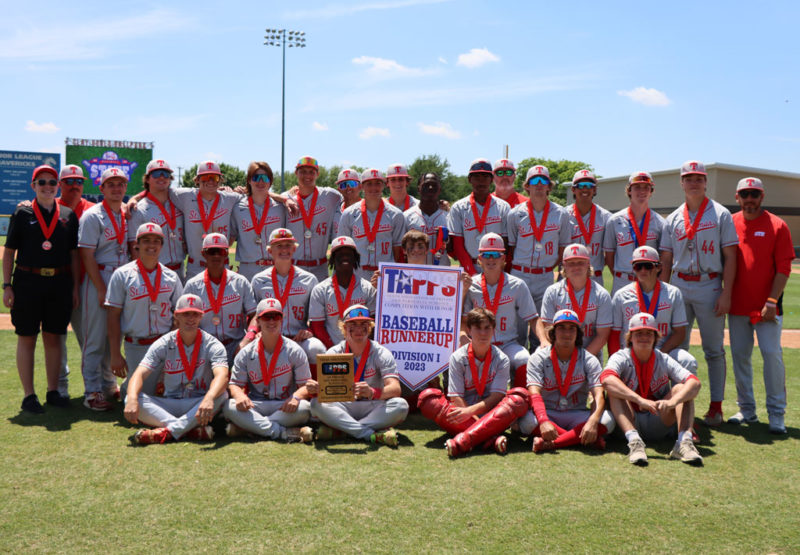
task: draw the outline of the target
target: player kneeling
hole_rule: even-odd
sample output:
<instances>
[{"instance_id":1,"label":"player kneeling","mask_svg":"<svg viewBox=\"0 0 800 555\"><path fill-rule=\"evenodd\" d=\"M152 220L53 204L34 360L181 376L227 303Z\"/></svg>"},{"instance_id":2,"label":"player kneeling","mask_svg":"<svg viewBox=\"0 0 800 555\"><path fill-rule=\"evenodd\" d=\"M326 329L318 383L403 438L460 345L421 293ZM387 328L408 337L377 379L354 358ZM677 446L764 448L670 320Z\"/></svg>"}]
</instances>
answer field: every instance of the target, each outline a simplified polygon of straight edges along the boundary
<instances>
[{"instance_id":1,"label":"player kneeling","mask_svg":"<svg viewBox=\"0 0 800 555\"><path fill-rule=\"evenodd\" d=\"M247 433L273 439L282 439L288 442L302 441L308 444L314 437L310 427L298 428L308 421L310 415L309 388L316 390L316 382L310 382L311 375L307 355L297 343L281 335L283 320L283 308L277 299L268 298L260 301L256 313L261 335L259 340L248 344L235 357L229 388L231 398L223 407L223 413L230 422L226 430L228 436L233 437Z\"/></svg>"},{"instance_id":2,"label":"player kneeling","mask_svg":"<svg viewBox=\"0 0 800 555\"><path fill-rule=\"evenodd\" d=\"M659 440L675 432L677 423L678 438L669 456L687 463L701 465L702 459L692 440L692 425L694 418L694 400L702 386L699 379L673 359L654 347L660 336L654 317L647 313L638 313L631 317L625 341L628 348L618 351L611 356L601 376L602 383L608 393L610 408L619 427L623 431L628 442L630 463L646 466L647 460L642 435L649 440Z\"/></svg>"},{"instance_id":3,"label":"player kneeling","mask_svg":"<svg viewBox=\"0 0 800 555\"><path fill-rule=\"evenodd\" d=\"M419 395L418 406L422 414L433 421L448 433L456 437L446 441L446 448L449 455L454 457L468 452L477 446L494 449L502 455L507 449L506 438L502 433L528 409L527 392L522 388L515 388L506 392L510 369L509 359L500 348L491 344L496 324L495 314L484 308L474 308L466 315L465 322L471 341L452 354L449 361L448 400L439 389L426 389Z\"/></svg>"},{"instance_id":4,"label":"player kneeling","mask_svg":"<svg viewBox=\"0 0 800 555\"><path fill-rule=\"evenodd\" d=\"M605 443L604 436L614 429L613 415L606 409L601 380L601 366L597 358L583 347L583 324L573 310L564 309L555 313L552 326L547 332L550 345L537 350L530 358L527 367L527 383L532 412L528 412L518 423L522 435L534 434L533 451L540 452L579 444L604 449ZM586 409L588 394L592 395L591 409Z\"/></svg>"},{"instance_id":5,"label":"player kneeling","mask_svg":"<svg viewBox=\"0 0 800 555\"><path fill-rule=\"evenodd\" d=\"M316 398L311 401L311 413L323 423L317 434L317 440L331 439L337 436L337 432L343 432L352 437L394 447L398 445L397 433L392 427L404 421L409 409L407 401L401 397L401 387L394 358L389 350L368 338L374 328L374 322L365 305L352 305L343 312L343 320L338 323L346 339L327 350L329 354L353 353L355 371L354 382L354 402L332 402L322 403Z\"/></svg>"},{"instance_id":6,"label":"player kneeling","mask_svg":"<svg viewBox=\"0 0 800 555\"><path fill-rule=\"evenodd\" d=\"M185 294L178 299L174 315L178 328L164 335L153 343L131 377L128 385L124 413L125 418L134 425L140 422L157 428L139 430L134 437L135 443L143 444L162 443L183 438L202 440L212 439L214 434L209 423L227 398L228 371L227 356L224 346L213 336L199 329L204 310L202 301L197 295ZM163 381L163 396L141 393L143 384L154 371L162 374L158 381Z\"/></svg>"}]
</instances>

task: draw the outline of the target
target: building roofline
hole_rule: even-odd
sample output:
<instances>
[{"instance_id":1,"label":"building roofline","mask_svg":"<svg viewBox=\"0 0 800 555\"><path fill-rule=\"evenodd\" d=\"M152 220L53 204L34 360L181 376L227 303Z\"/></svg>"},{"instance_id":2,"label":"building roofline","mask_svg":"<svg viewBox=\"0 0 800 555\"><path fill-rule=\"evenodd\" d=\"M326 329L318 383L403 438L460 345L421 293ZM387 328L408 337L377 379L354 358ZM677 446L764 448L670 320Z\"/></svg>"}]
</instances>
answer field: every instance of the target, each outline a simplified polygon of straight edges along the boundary
<instances>
[{"instance_id":1,"label":"building roofline","mask_svg":"<svg viewBox=\"0 0 800 555\"><path fill-rule=\"evenodd\" d=\"M747 175L754 174L766 175L785 178L796 179L800 179L800 173L791 172L744 166L732 164L715 162L706 165L706 170L720 169L740 172ZM661 170L649 172L652 176L669 174L679 172L680 168L672 168L674 169ZM598 178L598 184L609 181L623 179L627 179L630 175L621 175L619 176Z\"/></svg>"}]
</instances>

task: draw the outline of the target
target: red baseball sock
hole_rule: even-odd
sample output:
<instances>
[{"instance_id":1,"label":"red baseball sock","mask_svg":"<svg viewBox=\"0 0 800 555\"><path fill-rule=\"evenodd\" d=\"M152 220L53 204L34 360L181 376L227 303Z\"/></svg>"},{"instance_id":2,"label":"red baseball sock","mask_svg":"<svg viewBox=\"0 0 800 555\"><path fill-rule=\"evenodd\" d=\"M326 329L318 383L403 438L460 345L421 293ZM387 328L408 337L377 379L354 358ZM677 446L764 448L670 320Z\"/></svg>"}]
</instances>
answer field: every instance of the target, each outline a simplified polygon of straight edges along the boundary
<instances>
[{"instance_id":1,"label":"red baseball sock","mask_svg":"<svg viewBox=\"0 0 800 555\"><path fill-rule=\"evenodd\" d=\"M722 413L722 401L715 401L717 402L711 401L713 402L710 402L709 412L712 413Z\"/></svg>"},{"instance_id":2,"label":"red baseball sock","mask_svg":"<svg viewBox=\"0 0 800 555\"><path fill-rule=\"evenodd\" d=\"M526 388L527 380L527 364L522 365L515 370L513 383L513 387L519 387Z\"/></svg>"}]
</instances>

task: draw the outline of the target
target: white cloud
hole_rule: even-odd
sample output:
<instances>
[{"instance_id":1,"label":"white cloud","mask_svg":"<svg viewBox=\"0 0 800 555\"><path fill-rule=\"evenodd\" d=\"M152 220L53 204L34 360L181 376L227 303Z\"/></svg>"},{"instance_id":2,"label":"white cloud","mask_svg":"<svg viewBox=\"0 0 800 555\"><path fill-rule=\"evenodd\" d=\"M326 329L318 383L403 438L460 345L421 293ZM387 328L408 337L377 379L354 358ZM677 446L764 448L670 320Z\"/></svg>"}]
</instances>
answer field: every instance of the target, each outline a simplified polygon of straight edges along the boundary
<instances>
[{"instance_id":1,"label":"white cloud","mask_svg":"<svg viewBox=\"0 0 800 555\"><path fill-rule=\"evenodd\" d=\"M658 90L653 88L638 87L627 91L618 91L619 95L628 97L633 101L648 106L666 106L672 103L671 101L664 92Z\"/></svg>"},{"instance_id":2,"label":"white cloud","mask_svg":"<svg viewBox=\"0 0 800 555\"><path fill-rule=\"evenodd\" d=\"M396 0L392 1L375 2L360 4L331 4L315 9L309 9L285 12L284 17L292 19L323 18L331 18L352 15L360 12L393 9L412 7L421 5L436 4L450 1L452 0Z\"/></svg>"},{"instance_id":3,"label":"white cloud","mask_svg":"<svg viewBox=\"0 0 800 555\"><path fill-rule=\"evenodd\" d=\"M439 56L441 57L438 57L438 61L443 64L447 64L447 60L443 57Z\"/></svg>"},{"instance_id":4,"label":"white cloud","mask_svg":"<svg viewBox=\"0 0 800 555\"><path fill-rule=\"evenodd\" d=\"M327 124L316 121L315 120L312 124L312 129L315 131L328 131L329 128Z\"/></svg>"},{"instance_id":5,"label":"white cloud","mask_svg":"<svg viewBox=\"0 0 800 555\"><path fill-rule=\"evenodd\" d=\"M359 136L362 140L367 140L377 136L385 137L389 137L390 133L389 129L370 126L360 131Z\"/></svg>"},{"instance_id":6,"label":"white cloud","mask_svg":"<svg viewBox=\"0 0 800 555\"><path fill-rule=\"evenodd\" d=\"M377 77L415 77L429 74L433 71L403 66L394 60L367 56L362 56L350 60L357 65L364 65L369 66L367 69L368 73Z\"/></svg>"},{"instance_id":7,"label":"white cloud","mask_svg":"<svg viewBox=\"0 0 800 555\"><path fill-rule=\"evenodd\" d=\"M436 122L433 124L426 124L421 122L417 124L420 130L424 134L440 136L449 139L458 139L461 137L461 133L453 129L449 123L441 122Z\"/></svg>"},{"instance_id":8,"label":"white cloud","mask_svg":"<svg viewBox=\"0 0 800 555\"><path fill-rule=\"evenodd\" d=\"M53 122L37 123L32 120L27 120L25 126L25 131L36 133L54 133L60 130Z\"/></svg>"},{"instance_id":9,"label":"white cloud","mask_svg":"<svg viewBox=\"0 0 800 555\"><path fill-rule=\"evenodd\" d=\"M473 48L467 53L458 55L457 65L466 67L471 69L476 68L491 62L499 62L500 58L496 55L492 53L486 48Z\"/></svg>"}]
</instances>

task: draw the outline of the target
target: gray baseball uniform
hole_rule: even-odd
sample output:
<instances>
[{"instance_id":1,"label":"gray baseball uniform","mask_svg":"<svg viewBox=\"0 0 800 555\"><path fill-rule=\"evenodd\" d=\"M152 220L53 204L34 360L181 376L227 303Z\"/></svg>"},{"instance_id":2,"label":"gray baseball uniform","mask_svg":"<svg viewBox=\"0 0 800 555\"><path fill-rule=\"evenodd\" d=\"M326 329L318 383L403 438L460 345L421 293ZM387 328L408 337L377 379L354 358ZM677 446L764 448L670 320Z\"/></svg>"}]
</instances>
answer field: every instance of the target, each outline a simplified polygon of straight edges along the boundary
<instances>
[{"instance_id":1,"label":"gray baseball uniform","mask_svg":"<svg viewBox=\"0 0 800 555\"><path fill-rule=\"evenodd\" d=\"M447 216L447 226L451 235L457 237L463 237L465 248L470 257L476 259L479 253L478 249L480 240L483 235L490 232L496 233L503 237L508 237L507 222L510 206L504 201L493 195L489 195L489 209L485 220L483 229L479 230L472 208L471 201L474 195L470 195L455 202ZM475 206L479 219L482 215L485 206L476 202Z\"/></svg>"},{"instance_id":2,"label":"gray baseball uniform","mask_svg":"<svg viewBox=\"0 0 800 555\"><path fill-rule=\"evenodd\" d=\"M631 262L634 250L639 246L634 229L629 216L629 209L625 208L613 214L607 221L604 235L603 252L615 252L614 266L611 270L614 275L614 279L611 293L612 295L635 279ZM658 250L665 223L664 218L651 209L649 209L650 219L646 232L646 245ZM643 220L636 222L637 229L643 231Z\"/></svg>"},{"instance_id":3,"label":"gray baseball uniform","mask_svg":"<svg viewBox=\"0 0 800 555\"><path fill-rule=\"evenodd\" d=\"M347 292L346 288L339 286L339 293L344 305L339 306L333 287L333 276L322 281L313 288L309 302L309 321L324 321L326 330L334 344L343 341L344 337L339 330L338 325L341 313L347 308L355 304L361 304L367 306L371 314L375 314L377 290L366 280L352 276L356 281L351 295L350 302L346 302Z\"/></svg>"},{"instance_id":4,"label":"gray baseball uniform","mask_svg":"<svg viewBox=\"0 0 800 555\"><path fill-rule=\"evenodd\" d=\"M311 401L311 413L326 425L342 431L355 438L366 439L376 431L396 425L404 420L408 412L408 402L400 396L385 400L361 400L350 402L322 403L316 398ZM363 374L356 377L356 381L363 381L373 388L383 390L384 380L388 378L399 379L395 361L389 350L374 341L370 341L367 359L363 367ZM345 340L328 349L329 354L339 354L347 352ZM357 375L362 362L358 356L353 362Z\"/></svg>"},{"instance_id":5,"label":"gray baseball uniform","mask_svg":"<svg viewBox=\"0 0 800 555\"><path fill-rule=\"evenodd\" d=\"M609 211L593 203L590 212L581 217L574 203L565 208L568 215L571 228L570 244L577 243L586 245L590 253L590 263L594 271L594 280L603 285L603 276L602 272L605 265L605 261L603 249L605 228L607 222L611 215ZM590 231L590 226L593 213L594 213L594 225ZM582 228L579 220L584 224Z\"/></svg>"},{"instance_id":6,"label":"gray baseball uniform","mask_svg":"<svg viewBox=\"0 0 800 555\"><path fill-rule=\"evenodd\" d=\"M336 190L326 187L316 187L317 196L313 211L311 205L314 200L313 194L303 198L298 194L294 197L295 201L302 204L310 218L310 225L306 226L302 213L287 216L286 226L293 234L299 244L295 257L295 264L300 267L312 273L320 282L328 277L327 258L327 252L328 246L333 238L336 212L343 201L342 195Z\"/></svg>"},{"instance_id":7,"label":"gray baseball uniform","mask_svg":"<svg viewBox=\"0 0 800 555\"><path fill-rule=\"evenodd\" d=\"M342 214L338 227L340 235L352 237L361 256L361 265L356 272L359 277L369 280L378 267L379 262L394 262L393 247L399 247L402 243L402 238L406 231L406 223L402 212L383 199L383 212L379 221L377 219L379 211L366 210L366 201L362 200L346 209ZM374 241L370 241L367 230L375 230L375 236ZM366 211L367 221L366 227L363 221L364 210Z\"/></svg>"},{"instance_id":8,"label":"gray baseball uniform","mask_svg":"<svg viewBox=\"0 0 800 555\"><path fill-rule=\"evenodd\" d=\"M583 326L582 330L584 335L583 345L587 347L597 334L597 329L610 328L613 322L612 311L612 298L602 285L592 280L586 282L591 288L588 303L585 314L582 320ZM578 313L583 304L587 287L573 293L578 307L573 306L568 289L568 280L564 279L548 287L543 298L541 314L542 323L552 326L553 318L557 312L563 309L570 309Z\"/></svg>"},{"instance_id":9,"label":"gray baseball uniform","mask_svg":"<svg viewBox=\"0 0 800 555\"><path fill-rule=\"evenodd\" d=\"M239 263L238 272L249 281L260 271L272 264L272 260L267 251L270 233L275 229L286 227L286 210L284 206L267 197L268 213L263 217L264 205L259 206L253 203L253 210L255 214L255 222L250 210L251 197L246 196L241 198L233 207L231 223L231 236L237 240L235 258ZM264 217L260 234L256 230L256 226Z\"/></svg>"},{"instance_id":10,"label":"gray baseball uniform","mask_svg":"<svg viewBox=\"0 0 800 555\"><path fill-rule=\"evenodd\" d=\"M447 228L447 223L448 213L438 208L432 215L428 216L420 209L418 205L415 205L403 213L406 223L406 231L412 230L418 230L427 234L429 238L429 243L427 257L427 264L435 264L434 251L436 247L437 236L439 228ZM446 241L445 244L445 251L438 260L438 265L445 266L450 266L451 262L446 250Z\"/></svg>"},{"instance_id":11,"label":"gray baseball uniform","mask_svg":"<svg viewBox=\"0 0 800 555\"><path fill-rule=\"evenodd\" d=\"M164 235L164 241L159 257L159 261L170 269L176 272L183 282L184 278L183 262L186 256L184 232L184 214L169 198L161 208L157 203L157 199L148 195L138 202L136 210L132 211L128 225L128 242L135 242L137 229L143 223L156 223L162 228Z\"/></svg>"},{"instance_id":12,"label":"gray baseball uniform","mask_svg":"<svg viewBox=\"0 0 800 555\"><path fill-rule=\"evenodd\" d=\"M117 381L110 369L110 352L107 337L107 311L100 307L97 290L87 273L81 287L82 326L85 333L82 355L82 370L86 394L116 391ZM107 285L114 270L130 261L127 246L127 231L122 237L122 244L117 239L116 232L103 203L98 203L85 211L79 222L79 232L78 247L94 249L94 256L99 268L103 281ZM123 216L114 214L118 229L126 223Z\"/></svg>"},{"instance_id":13,"label":"gray baseball uniform","mask_svg":"<svg viewBox=\"0 0 800 555\"><path fill-rule=\"evenodd\" d=\"M468 407L486 398L493 393L506 393L510 377L510 361L500 348L494 345L491 348L491 361L486 378L483 395L479 394L474 382L469 362L468 351L469 345L464 345L458 349L450 356L448 372L448 397L461 397ZM475 359L476 370L480 380L486 370L484 361Z\"/></svg>"}]
</instances>

